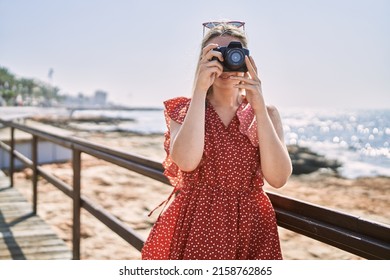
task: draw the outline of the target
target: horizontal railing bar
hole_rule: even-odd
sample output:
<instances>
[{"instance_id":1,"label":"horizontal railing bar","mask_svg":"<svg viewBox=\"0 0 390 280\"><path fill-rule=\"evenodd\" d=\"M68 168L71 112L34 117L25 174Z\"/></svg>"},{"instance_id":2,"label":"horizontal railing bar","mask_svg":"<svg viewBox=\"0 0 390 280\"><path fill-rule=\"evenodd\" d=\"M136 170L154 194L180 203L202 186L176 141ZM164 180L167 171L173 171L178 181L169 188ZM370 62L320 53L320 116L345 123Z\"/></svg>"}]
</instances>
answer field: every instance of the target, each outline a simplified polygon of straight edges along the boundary
<instances>
[{"instance_id":1,"label":"horizontal railing bar","mask_svg":"<svg viewBox=\"0 0 390 280\"><path fill-rule=\"evenodd\" d=\"M9 154L11 151L11 147L3 142L1 140L0 142L0 148L8 152Z\"/></svg>"},{"instance_id":2,"label":"horizontal railing bar","mask_svg":"<svg viewBox=\"0 0 390 280\"><path fill-rule=\"evenodd\" d=\"M318 205L307 202L305 202L278 194L267 192L267 194L272 202L273 206L302 216L316 220L320 220L325 223L343 228L352 231L357 232L380 239L390 244L390 227L386 225L382 225L374 222L365 220L359 217L323 207L319 207Z\"/></svg>"},{"instance_id":3,"label":"horizontal railing bar","mask_svg":"<svg viewBox=\"0 0 390 280\"><path fill-rule=\"evenodd\" d=\"M145 165L149 167L157 170L164 171L162 164L151 160L146 158L139 155L133 155L127 152L122 151L118 150L102 145L96 143L92 143L80 138L76 137L71 137L72 142L75 144L79 144L78 148L82 150L84 147L92 149L92 152L97 151L103 152L103 153L117 156L118 157L135 163Z\"/></svg>"},{"instance_id":4,"label":"horizontal railing bar","mask_svg":"<svg viewBox=\"0 0 390 280\"><path fill-rule=\"evenodd\" d=\"M67 138L53 134L24 125L9 121L0 120L0 123L2 123L7 126L13 127L20 130L30 134L57 144L64 147L71 148L72 142L67 139Z\"/></svg>"},{"instance_id":5,"label":"horizontal railing bar","mask_svg":"<svg viewBox=\"0 0 390 280\"><path fill-rule=\"evenodd\" d=\"M49 182L58 188L67 195L67 196L72 197L72 196L69 191L69 186L63 182L45 171L45 170L41 168L43 167L37 166L37 170L39 175L41 175ZM21 160L24 165L30 168L33 168L33 161L24 155L19 152L15 150L13 154L17 159ZM10 153L11 151L11 147L3 142L1 140L0 142L0 146L5 150ZM66 185L68 188L67 190Z\"/></svg>"},{"instance_id":6,"label":"horizontal railing bar","mask_svg":"<svg viewBox=\"0 0 390 280\"><path fill-rule=\"evenodd\" d=\"M27 157L21 153L15 150L13 154L15 154L13 155L28 167L31 168L33 167L33 163L32 160Z\"/></svg>"},{"instance_id":7,"label":"horizontal railing bar","mask_svg":"<svg viewBox=\"0 0 390 280\"><path fill-rule=\"evenodd\" d=\"M163 171L162 164L157 162L117 150L113 150L110 154L111 149L102 145L100 145L89 143L82 139L74 137L70 137L66 140L59 136L55 136L32 128L26 128L19 124L12 123L16 128L32 134L36 135L40 138L51 141L68 148L78 148L80 151L115 164L141 174L152 178L166 184L170 184L168 180L161 172L156 172L156 170ZM111 154L117 155L119 157L112 156ZM146 165L150 167L145 167Z\"/></svg>"},{"instance_id":8,"label":"horizontal railing bar","mask_svg":"<svg viewBox=\"0 0 390 280\"><path fill-rule=\"evenodd\" d=\"M56 187L66 195L71 198L73 199L73 188L69 185L62 181L58 178L44 170L41 166L37 166L37 170L39 175L40 175L47 181Z\"/></svg>"},{"instance_id":9,"label":"horizontal railing bar","mask_svg":"<svg viewBox=\"0 0 390 280\"><path fill-rule=\"evenodd\" d=\"M275 210L277 217L278 225L285 228L309 237L313 239L318 240L343 250L363 257L369 259L390 259L390 247L388 243L375 239L354 231L350 231L324 222L308 218L276 207Z\"/></svg>"},{"instance_id":10,"label":"horizontal railing bar","mask_svg":"<svg viewBox=\"0 0 390 280\"><path fill-rule=\"evenodd\" d=\"M162 174L161 170L157 170L153 168L133 162L127 159L114 156L104 152L95 150L91 147L88 147L77 144L73 147L88 154L107 161L117 165L133 171L138 173L149 177L164 183L169 184L168 179Z\"/></svg>"},{"instance_id":11,"label":"horizontal railing bar","mask_svg":"<svg viewBox=\"0 0 390 280\"><path fill-rule=\"evenodd\" d=\"M61 136L51 134L34 128L28 127L24 125L12 122L0 120L0 123L10 126L23 131L30 134L38 136L38 137L55 143L68 148L72 148L72 145L79 144L78 148L83 152L87 153L87 151L83 151L84 148L91 148L88 150L95 150L108 153L113 154L119 157L124 158L130 161L150 166L151 167L162 171L163 169L162 164L148 159L138 155L137 156L121 151L117 150L101 145L94 143L89 142L81 138L70 136L65 138Z\"/></svg>"},{"instance_id":12,"label":"horizontal railing bar","mask_svg":"<svg viewBox=\"0 0 390 280\"><path fill-rule=\"evenodd\" d=\"M14 156L27 166L27 167L32 168L33 164L32 160L27 157L21 153L15 150L14 149L13 154ZM10 153L11 153L11 147L3 142L1 140L0 142L0 147L6 151Z\"/></svg>"},{"instance_id":13,"label":"horizontal railing bar","mask_svg":"<svg viewBox=\"0 0 390 280\"><path fill-rule=\"evenodd\" d=\"M139 251L141 251L144 244L144 240L130 227L121 222L120 220L111 214L100 206L97 205L84 196L81 196L81 206L96 218L117 234L134 247Z\"/></svg>"}]
</instances>

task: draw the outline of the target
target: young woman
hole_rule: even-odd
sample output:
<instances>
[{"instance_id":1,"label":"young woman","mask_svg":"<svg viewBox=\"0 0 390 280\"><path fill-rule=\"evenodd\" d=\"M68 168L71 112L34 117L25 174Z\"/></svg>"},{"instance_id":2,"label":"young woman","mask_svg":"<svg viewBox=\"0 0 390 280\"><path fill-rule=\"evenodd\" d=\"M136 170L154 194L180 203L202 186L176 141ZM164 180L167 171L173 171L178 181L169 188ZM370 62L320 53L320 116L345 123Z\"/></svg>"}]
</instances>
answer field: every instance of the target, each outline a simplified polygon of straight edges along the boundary
<instances>
[{"instance_id":1,"label":"young woman","mask_svg":"<svg viewBox=\"0 0 390 280\"><path fill-rule=\"evenodd\" d=\"M245 33L233 23L217 23L205 36L195 78L192 98L178 97L165 102L165 114L168 128L165 145L167 156L164 162L165 172L178 194L171 204L154 225L142 251L142 259L282 259L274 209L262 188L265 179L272 187L279 188L285 184L292 171L291 161L284 143L282 126L277 108L266 106L256 65L252 57L244 57L248 72L224 72L222 63L224 55L215 48L226 45L233 41L239 41L246 49L247 43Z\"/></svg>"}]
</instances>

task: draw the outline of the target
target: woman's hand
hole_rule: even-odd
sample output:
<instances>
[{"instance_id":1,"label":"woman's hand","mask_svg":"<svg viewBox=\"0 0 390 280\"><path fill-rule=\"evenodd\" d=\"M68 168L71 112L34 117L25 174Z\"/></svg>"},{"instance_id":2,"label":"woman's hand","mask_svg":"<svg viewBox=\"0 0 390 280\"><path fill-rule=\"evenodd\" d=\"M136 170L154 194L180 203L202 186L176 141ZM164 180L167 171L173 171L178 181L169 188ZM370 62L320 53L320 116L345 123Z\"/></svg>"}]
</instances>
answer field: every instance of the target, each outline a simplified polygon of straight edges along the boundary
<instances>
[{"instance_id":1,"label":"woman's hand","mask_svg":"<svg viewBox=\"0 0 390 280\"><path fill-rule=\"evenodd\" d=\"M246 56L245 58L247 69L248 67L248 72L245 73L244 77L238 76L233 76L230 78L240 81L240 83L235 85L236 88L245 89L246 93L246 98L255 112L259 112L259 110L265 111L266 107L262 92L261 81L258 76L257 69L254 61L252 57Z\"/></svg>"},{"instance_id":2,"label":"woman's hand","mask_svg":"<svg viewBox=\"0 0 390 280\"><path fill-rule=\"evenodd\" d=\"M201 92L206 94L211 85L214 83L215 79L221 75L223 71L223 66L219 61L223 61L222 53L214 50L219 45L215 44L210 44L203 48L201 58L198 65L196 77L195 82L195 92ZM212 60L214 56L219 60Z\"/></svg>"}]
</instances>

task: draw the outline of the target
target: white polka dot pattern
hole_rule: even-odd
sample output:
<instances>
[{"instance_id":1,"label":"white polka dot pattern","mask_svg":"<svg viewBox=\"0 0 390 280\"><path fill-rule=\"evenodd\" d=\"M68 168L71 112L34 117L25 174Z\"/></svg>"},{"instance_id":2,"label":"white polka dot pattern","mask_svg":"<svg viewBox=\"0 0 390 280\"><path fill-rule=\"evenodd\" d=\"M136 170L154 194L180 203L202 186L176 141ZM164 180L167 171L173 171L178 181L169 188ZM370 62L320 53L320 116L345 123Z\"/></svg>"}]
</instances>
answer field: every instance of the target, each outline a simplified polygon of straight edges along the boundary
<instances>
[{"instance_id":1,"label":"white polka dot pattern","mask_svg":"<svg viewBox=\"0 0 390 280\"><path fill-rule=\"evenodd\" d=\"M282 259L274 209L262 188L263 184L263 177L261 172L259 151L256 125L253 111L249 104L245 102L238 108L236 115L226 128L211 104L207 102L205 126L205 145L203 157L198 167L192 172L182 172L171 159L169 153L170 136L169 131L169 118L183 124L191 99L181 97L165 101L165 114L168 126L164 145L167 152L167 156L163 164L165 168L165 173L176 190L181 190L166 211L160 216L151 231L142 251L142 259L196 259L200 260L211 259Z\"/></svg>"}]
</instances>

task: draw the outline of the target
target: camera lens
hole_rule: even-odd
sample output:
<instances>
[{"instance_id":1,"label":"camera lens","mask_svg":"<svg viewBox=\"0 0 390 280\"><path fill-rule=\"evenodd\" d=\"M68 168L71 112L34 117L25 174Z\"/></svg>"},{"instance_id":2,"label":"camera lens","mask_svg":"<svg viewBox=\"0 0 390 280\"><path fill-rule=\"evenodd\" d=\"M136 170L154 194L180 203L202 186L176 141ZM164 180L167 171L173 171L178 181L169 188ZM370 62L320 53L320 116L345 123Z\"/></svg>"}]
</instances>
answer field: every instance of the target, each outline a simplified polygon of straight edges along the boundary
<instances>
[{"instance_id":1,"label":"camera lens","mask_svg":"<svg viewBox=\"0 0 390 280\"><path fill-rule=\"evenodd\" d=\"M232 62L237 63L239 63L242 59L242 55L240 53L236 52L234 52L231 56L231 58Z\"/></svg>"},{"instance_id":2,"label":"camera lens","mask_svg":"<svg viewBox=\"0 0 390 280\"><path fill-rule=\"evenodd\" d=\"M229 50L226 56L226 62L228 66L231 70L235 70L240 68L245 62L245 56L242 51L243 50L235 48L230 50Z\"/></svg>"}]
</instances>

